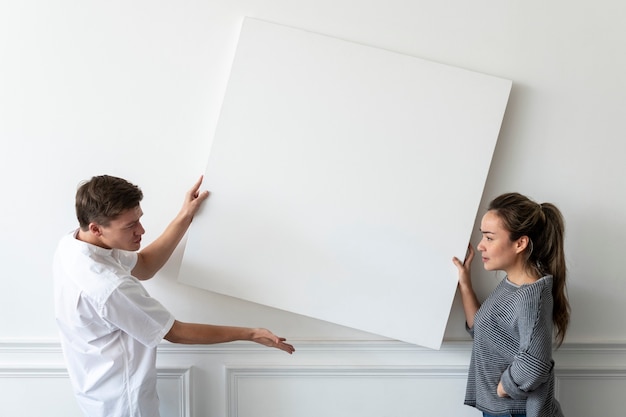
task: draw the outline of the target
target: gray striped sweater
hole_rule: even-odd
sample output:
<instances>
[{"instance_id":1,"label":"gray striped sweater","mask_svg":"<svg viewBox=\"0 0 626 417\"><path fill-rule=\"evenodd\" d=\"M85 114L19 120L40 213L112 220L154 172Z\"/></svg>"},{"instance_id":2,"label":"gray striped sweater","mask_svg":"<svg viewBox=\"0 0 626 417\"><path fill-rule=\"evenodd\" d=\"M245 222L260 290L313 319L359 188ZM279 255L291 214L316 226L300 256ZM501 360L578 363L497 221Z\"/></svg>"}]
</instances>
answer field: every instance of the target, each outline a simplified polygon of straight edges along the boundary
<instances>
[{"instance_id":1,"label":"gray striped sweater","mask_svg":"<svg viewBox=\"0 0 626 417\"><path fill-rule=\"evenodd\" d=\"M531 284L518 286L504 278L476 313L473 328L468 329L473 338L473 349L468 376L465 403L489 414L498 415L525 414L529 417L563 417L558 401L554 397L554 363L552 359L552 339L553 335L552 318L553 303L552 292L553 276L546 276ZM500 380L510 397L503 398L497 397L497 385Z\"/></svg>"}]
</instances>

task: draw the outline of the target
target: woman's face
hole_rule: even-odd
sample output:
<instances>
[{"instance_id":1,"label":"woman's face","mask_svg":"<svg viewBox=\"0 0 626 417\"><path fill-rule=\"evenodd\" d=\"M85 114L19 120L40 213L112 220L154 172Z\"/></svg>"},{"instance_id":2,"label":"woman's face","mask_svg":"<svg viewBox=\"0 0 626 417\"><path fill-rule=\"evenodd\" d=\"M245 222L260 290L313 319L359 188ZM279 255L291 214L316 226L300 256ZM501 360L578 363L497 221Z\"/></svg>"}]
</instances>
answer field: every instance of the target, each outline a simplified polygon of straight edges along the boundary
<instances>
[{"instance_id":1,"label":"woman's face","mask_svg":"<svg viewBox=\"0 0 626 417\"><path fill-rule=\"evenodd\" d=\"M510 232L504 228L501 218L493 211L488 211L482 218L480 229L483 237L477 246L478 251L480 251L485 269L490 271L495 270L502 270L506 271L515 265L518 259L518 255L524 248L520 248L519 241L515 242L510 242Z\"/></svg>"}]
</instances>

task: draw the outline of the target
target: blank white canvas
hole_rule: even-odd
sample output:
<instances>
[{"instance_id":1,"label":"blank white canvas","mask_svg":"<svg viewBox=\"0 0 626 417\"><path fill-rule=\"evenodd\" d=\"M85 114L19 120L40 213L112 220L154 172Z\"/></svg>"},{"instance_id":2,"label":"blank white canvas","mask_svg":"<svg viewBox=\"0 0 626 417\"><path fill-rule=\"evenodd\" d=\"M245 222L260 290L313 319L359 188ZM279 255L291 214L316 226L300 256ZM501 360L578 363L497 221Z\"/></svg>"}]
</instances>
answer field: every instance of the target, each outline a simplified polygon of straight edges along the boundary
<instances>
[{"instance_id":1,"label":"blank white canvas","mask_svg":"<svg viewBox=\"0 0 626 417\"><path fill-rule=\"evenodd\" d=\"M458 282L452 258L464 256L474 222L511 87L511 81L304 31L248 18L244 20L207 167L204 186L212 193L190 230L178 281L208 290L427 347L439 349Z\"/></svg>"}]
</instances>

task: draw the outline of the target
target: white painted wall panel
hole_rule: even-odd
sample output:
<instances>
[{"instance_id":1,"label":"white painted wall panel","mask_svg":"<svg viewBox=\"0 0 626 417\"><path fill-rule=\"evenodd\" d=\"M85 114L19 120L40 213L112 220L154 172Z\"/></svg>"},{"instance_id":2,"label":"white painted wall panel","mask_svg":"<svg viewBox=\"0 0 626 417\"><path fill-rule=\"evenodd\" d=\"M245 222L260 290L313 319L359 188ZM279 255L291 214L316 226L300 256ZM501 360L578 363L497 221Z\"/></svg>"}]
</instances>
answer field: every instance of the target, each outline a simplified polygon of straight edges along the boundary
<instances>
[{"instance_id":1,"label":"white painted wall panel","mask_svg":"<svg viewBox=\"0 0 626 417\"><path fill-rule=\"evenodd\" d=\"M464 370L424 369L380 369L364 367L351 369L320 369L277 369L229 370L229 379L231 383L229 417L255 417L263 415L278 417L357 416L361 417L402 416L475 416L477 411L463 405L462 401L450 401L451 398L464 398L466 374Z\"/></svg>"},{"instance_id":2,"label":"white painted wall panel","mask_svg":"<svg viewBox=\"0 0 626 417\"><path fill-rule=\"evenodd\" d=\"M30 369L24 368L4 369L0 368L0 391L2 392L0 410L0 414L4 416L55 416L78 417L83 416L72 394L71 384L65 369L61 368L52 369L45 367Z\"/></svg>"},{"instance_id":3,"label":"white painted wall panel","mask_svg":"<svg viewBox=\"0 0 626 417\"><path fill-rule=\"evenodd\" d=\"M563 398L562 408L565 415L569 417L606 416L616 416L623 413L619 409L618 403L626 391L626 367L621 366L605 369L589 369L565 371L557 374L557 394L559 398Z\"/></svg>"},{"instance_id":4,"label":"white painted wall panel","mask_svg":"<svg viewBox=\"0 0 626 417\"><path fill-rule=\"evenodd\" d=\"M291 416L304 417L322 415L330 417L361 416L365 417L425 415L446 416L477 416L479 412L463 405L466 372L471 350L471 343L445 344L437 351L395 341L355 342L301 342L297 355L289 356L249 343L202 346L189 346L164 343L158 348L158 383L162 417L210 417ZM59 344L37 341L10 343L0 341L0 416L25 416L78 417L80 413L72 395ZM557 395L567 417L621 416L621 394L626 388L626 344L585 344L581 345L565 345L555 352ZM194 363L193 370L180 365Z\"/></svg>"},{"instance_id":5,"label":"white painted wall panel","mask_svg":"<svg viewBox=\"0 0 626 417\"><path fill-rule=\"evenodd\" d=\"M3 353L4 346L0 346L0 393L1 391L0 415L4 416L27 417L43 416L58 417L79 417L84 416L75 399L68 373L64 366L37 363L36 366L20 367L11 366L7 367L2 365ZM158 369L157 388L160 400L160 413L162 417L191 417L190 382L189 369L178 368ZM38 351L37 343L28 345Z\"/></svg>"},{"instance_id":6,"label":"white painted wall panel","mask_svg":"<svg viewBox=\"0 0 626 417\"><path fill-rule=\"evenodd\" d=\"M178 280L205 289L432 348L440 347L457 284L451 256L463 257L478 208L511 87L511 81L253 19L244 20L205 178L212 195L203 212L194 219Z\"/></svg>"}]
</instances>

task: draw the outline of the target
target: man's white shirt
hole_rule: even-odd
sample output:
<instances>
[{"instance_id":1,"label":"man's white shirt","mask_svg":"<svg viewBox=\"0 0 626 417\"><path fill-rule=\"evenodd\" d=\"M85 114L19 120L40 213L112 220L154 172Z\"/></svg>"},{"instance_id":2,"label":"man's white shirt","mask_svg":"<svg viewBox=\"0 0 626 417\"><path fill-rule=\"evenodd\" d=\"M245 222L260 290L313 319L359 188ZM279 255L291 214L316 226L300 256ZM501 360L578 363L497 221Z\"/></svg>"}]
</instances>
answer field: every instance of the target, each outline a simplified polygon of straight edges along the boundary
<instances>
[{"instance_id":1,"label":"man's white shirt","mask_svg":"<svg viewBox=\"0 0 626 417\"><path fill-rule=\"evenodd\" d=\"M156 347L174 324L174 316L156 300L149 295L141 283L130 274L137 261L137 253L114 249L106 249L77 240L75 231L61 238L54 259L55 311L56 321L60 331L62 347L75 394L81 408L90 417L159 417L159 403L156 391Z\"/></svg>"}]
</instances>

